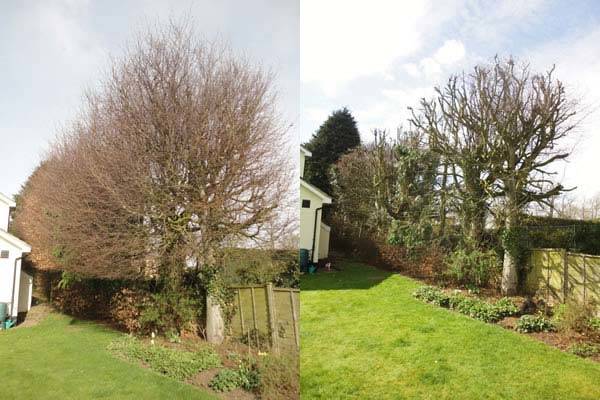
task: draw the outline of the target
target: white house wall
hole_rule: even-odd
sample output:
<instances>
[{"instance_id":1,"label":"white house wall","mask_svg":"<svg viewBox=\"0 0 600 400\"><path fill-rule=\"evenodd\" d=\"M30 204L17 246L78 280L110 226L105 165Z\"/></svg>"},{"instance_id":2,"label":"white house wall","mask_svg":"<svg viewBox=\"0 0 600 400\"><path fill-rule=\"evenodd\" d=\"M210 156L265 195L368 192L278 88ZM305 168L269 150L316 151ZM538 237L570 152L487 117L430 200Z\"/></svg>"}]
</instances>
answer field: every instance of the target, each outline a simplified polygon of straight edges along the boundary
<instances>
[{"instance_id":1,"label":"white house wall","mask_svg":"<svg viewBox=\"0 0 600 400\"><path fill-rule=\"evenodd\" d=\"M8 231L9 215L10 211L10 207L5 202L1 201L0 202L0 229L5 230L3 231Z\"/></svg>"},{"instance_id":2,"label":"white house wall","mask_svg":"<svg viewBox=\"0 0 600 400\"><path fill-rule=\"evenodd\" d=\"M300 189L300 200L310 200L310 208L300 208L300 248L303 249L311 250L313 245L313 237L315 217L315 209L323 207L323 203L320 197L301 186ZM320 229L316 229L317 236L315 239L315 254L313 254L313 260L314 262L318 261L318 253ZM322 210L318 212L317 226L320 226Z\"/></svg>"},{"instance_id":3,"label":"white house wall","mask_svg":"<svg viewBox=\"0 0 600 400\"><path fill-rule=\"evenodd\" d=\"M319 259L324 259L328 258L329 252L330 231L331 229L329 226L322 222L321 222L320 226L319 249Z\"/></svg>"},{"instance_id":4,"label":"white house wall","mask_svg":"<svg viewBox=\"0 0 600 400\"><path fill-rule=\"evenodd\" d=\"M32 276L22 271L21 271L20 275L19 286L18 305L17 309L19 313L23 312L27 312L31 309L32 294L33 284L33 280Z\"/></svg>"},{"instance_id":5,"label":"white house wall","mask_svg":"<svg viewBox=\"0 0 600 400\"><path fill-rule=\"evenodd\" d=\"M15 305L12 309L12 317L16 317L18 312L19 289L21 269L21 260L17 261L16 276L14 280L15 262L16 259L22 256L21 250L9 244L4 241L0 240L0 250L9 250L9 258L0 258L0 302L4 303L11 303L14 301ZM15 287L13 300L11 298L13 291L13 282L16 282L17 287ZM9 304L9 310L11 309L11 305Z\"/></svg>"}]
</instances>

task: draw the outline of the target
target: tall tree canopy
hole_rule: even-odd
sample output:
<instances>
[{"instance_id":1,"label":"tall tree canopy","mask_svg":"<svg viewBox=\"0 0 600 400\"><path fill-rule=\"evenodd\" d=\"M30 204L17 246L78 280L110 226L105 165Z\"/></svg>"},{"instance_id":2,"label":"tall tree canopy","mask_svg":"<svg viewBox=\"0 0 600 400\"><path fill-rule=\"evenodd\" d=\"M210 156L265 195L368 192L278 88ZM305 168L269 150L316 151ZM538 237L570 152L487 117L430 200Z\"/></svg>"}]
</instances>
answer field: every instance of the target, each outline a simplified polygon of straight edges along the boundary
<instances>
[{"instance_id":1,"label":"tall tree canopy","mask_svg":"<svg viewBox=\"0 0 600 400\"><path fill-rule=\"evenodd\" d=\"M173 24L142 34L114 64L110 72L96 89L87 94L81 115L55 143L48 157L23 188L20 211L14 221L20 235L32 243L40 260L51 257L61 269L90 276L106 278L153 276L165 285L177 287L186 268L217 280L223 266L221 254L226 247L266 238L290 192L289 177L291 169L286 143L286 129L277 112L271 75L221 46L196 40L190 26Z\"/></svg>"},{"instance_id":2,"label":"tall tree canopy","mask_svg":"<svg viewBox=\"0 0 600 400\"><path fill-rule=\"evenodd\" d=\"M552 167L558 161L566 159L570 152L562 146L564 138L570 135L577 125L576 114L577 102L567 97L564 85L553 76L553 68L544 73L532 73L528 65L517 65L513 59L503 60L495 57L493 64L476 66L471 73L452 76L445 87L436 89L437 94L433 100L423 100L419 112L413 112L412 123L430 136L431 147L450 163L463 218L469 225L469 235L478 242L485 222L486 210L492 201L497 203L499 223L505 227L504 244L505 249L502 287L503 293L512 294L517 290L518 274L515 230L519 227L521 215L531 203L550 204L550 200L565 190L562 185L552 180Z\"/></svg>"},{"instance_id":3,"label":"tall tree canopy","mask_svg":"<svg viewBox=\"0 0 600 400\"><path fill-rule=\"evenodd\" d=\"M312 152L312 157L306 160L305 173L305 179L327 193L332 193L332 186L330 181L329 172L332 165L339 160L342 155L361 144L360 136L355 119L347 108L334 111L320 127L312 137L310 141L304 145L307 149Z\"/></svg>"}]
</instances>

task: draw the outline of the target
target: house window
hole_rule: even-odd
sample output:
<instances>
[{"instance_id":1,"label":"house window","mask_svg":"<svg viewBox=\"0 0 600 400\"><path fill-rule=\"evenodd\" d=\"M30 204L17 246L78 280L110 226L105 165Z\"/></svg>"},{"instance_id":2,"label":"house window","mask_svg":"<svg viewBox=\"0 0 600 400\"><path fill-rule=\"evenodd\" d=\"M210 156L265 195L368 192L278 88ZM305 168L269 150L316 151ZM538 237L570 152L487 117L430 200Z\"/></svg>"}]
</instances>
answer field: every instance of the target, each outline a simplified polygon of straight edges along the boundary
<instances>
[{"instance_id":1,"label":"house window","mask_svg":"<svg viewBox=\"0 0 600 400\"><path fill-rule=\"evenodd\" d=\"M311 204L310 200L302 200L302 208L310 208L310 204Z\"/></svg>"},{"instance_id":2,"label":"house window","mask_svg":"<svg viewBox=\"0 0 600 400\"><path fill-rule=\"evenodd\" d=\"M4 250L0 251L0 258L9 258L9 251L7 250Z\"/></svg>"}]
</instances>

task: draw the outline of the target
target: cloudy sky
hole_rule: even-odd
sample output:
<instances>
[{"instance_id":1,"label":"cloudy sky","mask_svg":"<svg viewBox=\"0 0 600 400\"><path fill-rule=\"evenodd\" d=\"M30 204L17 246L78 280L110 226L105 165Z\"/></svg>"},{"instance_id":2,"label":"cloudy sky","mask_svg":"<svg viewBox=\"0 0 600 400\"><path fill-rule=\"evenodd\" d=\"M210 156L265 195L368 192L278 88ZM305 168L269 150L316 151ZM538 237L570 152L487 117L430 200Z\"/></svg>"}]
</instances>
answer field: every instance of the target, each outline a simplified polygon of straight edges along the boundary
<instances>
[{"instance_id":1,"label":"cloudy sky","mask_svg":"<svg viewBox=\"0 0 600 400\"><path fill-rule=\"evenodd\" d=\"M577 195L581 198L600 192L600 180L596 177L600 164L600 33L600 4L592 0L579 2L531 0L491 1L440 1L330 0L326 2L315 0L301 0L301 141L306 142L332 110L347 106L357 119L363 140L371 140L372 128L384 128L394 132L398 125L406 124L407 106L416 106L420 98L431 96L435 86L444 83L450 74L470 69L478 63L490 61L495 55L504 56L512 55L522 61L530 63L533 70L541 72L556 64L556 76L564 82L573 98L581 98L587 117L580 129L580 136L570 162L558 168L559 176L567 185L577 186Z\"/></svg>"},{"instance_id":2,"label":"cloudy sky","mask_svg":"<svg viewBox=\"0 0 600 400\"><path fill-rule=\"evenodd\" d=\"M128 39L147 23L190 16L200 34L209 39L220 38L228 42L235 51L242 52L276 72L282 112L287 120L296 127L289 132L293 144L298 144L299 99L299 5L297 0L219 0L182 0L177 2L164 0L106 0L98 1L70 0L1 1L0 19L0 192L10 195L16 193L43 156L58 129L68 123L81 103L82 92L87 87L93 87L106 68L110 55L120 55Z\"/></svg>"}]
</instances>

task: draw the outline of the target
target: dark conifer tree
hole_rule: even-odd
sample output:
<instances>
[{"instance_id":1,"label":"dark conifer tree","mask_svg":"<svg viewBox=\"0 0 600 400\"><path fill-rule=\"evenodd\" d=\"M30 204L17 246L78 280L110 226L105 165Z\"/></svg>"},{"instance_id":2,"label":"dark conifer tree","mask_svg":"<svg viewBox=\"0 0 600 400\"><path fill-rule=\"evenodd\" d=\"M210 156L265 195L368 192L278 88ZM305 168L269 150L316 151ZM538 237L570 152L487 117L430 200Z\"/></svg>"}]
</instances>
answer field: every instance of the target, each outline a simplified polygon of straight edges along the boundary
<instances>
[{"instance_id":1,"label":"dark conifer tree","mask_svg":"<svg viewBox=\"0 0 600 400\"><path fill-rule=\"evenodd\" d=\"M329 171L332 165L344 154L361 144L360 136L356 122L350 111L344 107L344 108L333 112L323 123L312 137L310 141L303 146L307 149L312 152L312 156L306 160L305 173L305 179L309 182L327 193L331 194L332 190L330 179Z\"/></svg>"}]
</instances>

